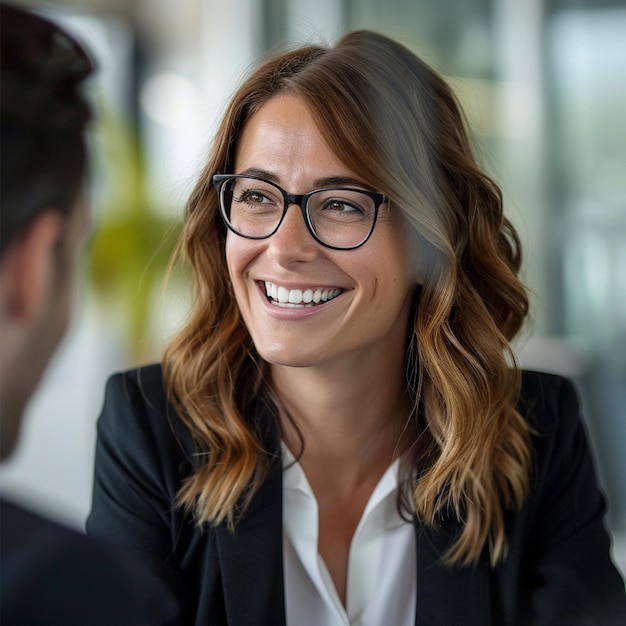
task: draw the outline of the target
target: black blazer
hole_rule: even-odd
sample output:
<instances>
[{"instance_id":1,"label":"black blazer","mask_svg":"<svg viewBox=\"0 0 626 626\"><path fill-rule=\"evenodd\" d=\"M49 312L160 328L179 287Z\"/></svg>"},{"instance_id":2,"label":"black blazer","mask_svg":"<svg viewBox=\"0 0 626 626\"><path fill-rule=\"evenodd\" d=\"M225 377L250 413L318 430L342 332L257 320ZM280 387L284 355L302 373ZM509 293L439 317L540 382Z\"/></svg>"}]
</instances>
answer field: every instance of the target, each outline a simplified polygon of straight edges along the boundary
<instances>
[{"instance_id":1,"label":"black blazer","mask_svg":"<svg viewBox=\"0 0 626 626\"><path fill-rule=\"evenodd\" d=\"M124 626L154 623L147 618L147 590L142 577L143 570L107 545L89 539L83 534L67 528L2 499L0 503L0 625L5 626Z\"/></svg>"},{"instance_id":2,"label":"black blazer","mask_svg":"<svg viewBox=\"0 0 626 626\"><path fill-rule=\"evenodd\" d=\"M267 477L234 533L221 524L200 529L176 505L176 493L193 468L195 450L188 432L165 399L160 366L155 365L113 376L108 382L104 407L99 422L93 503L87 526L89 533L134 551L146 568L153 597L152 623L247 626L280 626L285 623L282 542L282 483L280 466ZM423 626L485 625L626 624L626 600L623 581L609 558L609 539L604 523L605 503L598 486L573 387L567 380L553 375L525 372L519 407L535 430L532 490L522 510L507 517L509 551L507 560L493 571L484 557L476 567L446 568L439 559L459 528L453 519L443 519L438 530L430 530L415 522L417 557L417 593L416 624ZM263 430L267 449L280 451L276 424L265 407L259 402L250 418Z\"/></svg>"}]
</instances>

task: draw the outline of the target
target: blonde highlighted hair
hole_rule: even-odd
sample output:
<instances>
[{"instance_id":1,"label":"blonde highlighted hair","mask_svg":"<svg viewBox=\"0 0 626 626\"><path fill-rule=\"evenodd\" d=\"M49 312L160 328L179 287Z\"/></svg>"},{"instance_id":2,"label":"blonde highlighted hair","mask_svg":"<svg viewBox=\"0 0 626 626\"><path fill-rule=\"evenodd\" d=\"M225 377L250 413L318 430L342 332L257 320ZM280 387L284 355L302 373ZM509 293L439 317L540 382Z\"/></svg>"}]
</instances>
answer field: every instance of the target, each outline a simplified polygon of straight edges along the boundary
<instances>
[{"instance_id":1,"label":"blonde highlighted hair","mask_svg":"<svg viewBox=\"0 0 626 626\"><path fill-rule=\"evenodd\" d=\"M466 565L476 561L487 547L493 566L506 556L505 511L520 507L528 491L531 459L528 426L516 408L521 376L510 344L528 314L528 294L517 276L521 261L520 243L513 227L503 215L500 190L476 165L462 113L447 83L403 45L373 32L358 31L345 35L333 47L308 46L279 54L264 61L238 89L220 125L211 155L190 198L178 251L191 264L195 296L188 321L165 350L164 369L170 399L194 437L203 462L180 488L179 503L195 513L198 523L234 523L268 470L270 458L248 413L252 402L262 396L273 407L267 364L258 356L238 310L226 270L225 234L211 177L216 173L231 173L238 139L247 120L275 94L293 94L306 102L330 148L352 170L390 198L391 206L403 213L411 227L418 258L420 282L407 335L407 385L420 435L415 447L418 475L413 492L414 508L421 523L433 527L440 516L452 512L462 523L461 532L444 557L449 564Z\"/></svg>"}]
</instances>

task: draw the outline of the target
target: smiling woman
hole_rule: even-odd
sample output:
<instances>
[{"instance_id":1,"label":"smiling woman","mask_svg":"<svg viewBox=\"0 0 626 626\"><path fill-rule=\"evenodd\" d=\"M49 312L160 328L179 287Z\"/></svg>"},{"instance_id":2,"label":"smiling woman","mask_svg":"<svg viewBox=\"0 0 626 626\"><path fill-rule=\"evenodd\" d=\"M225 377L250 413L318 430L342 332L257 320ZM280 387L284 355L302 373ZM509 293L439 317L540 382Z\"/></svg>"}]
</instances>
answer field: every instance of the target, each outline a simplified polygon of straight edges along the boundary
<instances>
[{"instance_id":1,"label":"smiling woman","mask_svg":"<svg viewBox=\"0 0 626 626\"><path fill-rule=\"evenodd\" d=\"M409 50L381 35L362 31L347 34L332 47L307 46L266 59L236 91L188 206L178 252L191 264L196 295L187 323L167 348L162 363L117 375L110 380L100 421L93 505L88 532L135 550L152 578L163 623L422 625L619 622L626 617L624 585L610 560L603 508L572 385L562 378L519 370L511 344L529 312L526 290L517 275L522 260L517 234L503 214L500 190L475 164L460 108L446 83Z\"/></svg>"},{"instance_id":2,"label":"smiling woman","mask_svg":"<svg viewBox=\"0 0 626 626\"><path fill-rule=\"evenodd\" d=\"M402 214L385 203L380 221L376 223L377 206L386 196L367 191L368 184L339 160L327 145L305 101L297 96L275 96L257 110L244 127L235 152L234 167L236 172L259 171L261 164L270 178L296 191L301 195L278 194L280 202L266 202L274 196L265 182L255 186L266 204L278 205L273 217L274 225L263 238L249 238L241 231L250 221L265 218L249 217L230 228L225 247L228 270L238 308L258 354L268 363L276 365L272 375L275 380L295 374L300 380L310 372L278 369L279 364L313 367L309 374L326 376L324 369L342 367L356 379L369 377L383 363L394 364L401 379L404 366L404 348L409 310L417 282L411 275L411 262ZM280 307L259 285L275 284L278 299L295 300L302 293L321 294L315 307ZM356 218L325 217L339 197L350 206L366 205L370 210L354 211ZM351 181L352 187L319 188L320 181ZM219 201L224 214L228 200L222 190ZM342 387L349 379L343 378L339 382Z\"/></svg>"}]
</instances>

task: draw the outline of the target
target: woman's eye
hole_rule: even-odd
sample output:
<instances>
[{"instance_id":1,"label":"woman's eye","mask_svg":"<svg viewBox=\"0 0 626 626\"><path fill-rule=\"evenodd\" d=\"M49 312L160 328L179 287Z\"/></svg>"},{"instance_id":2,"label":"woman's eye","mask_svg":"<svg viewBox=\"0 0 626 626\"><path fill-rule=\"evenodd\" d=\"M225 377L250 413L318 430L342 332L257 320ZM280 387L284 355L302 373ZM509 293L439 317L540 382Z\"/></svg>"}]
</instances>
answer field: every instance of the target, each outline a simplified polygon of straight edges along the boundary
<instances>
[{"instance_id":1,"label":"woman's eye","mask_svg":"<svg viewBox=\"0 0 626 626\"><path fill-rule=\"evenodd\" d=\"M341 200L335 199L327 202L326 207L327 209L343 213L353 212L357 212L364 213L363 209L357 205Z\"/></svg>"},{"instance_id":2,"label":"woman's eye","mask_svg":"<svg viewBox=\"0 0 626 626\"><path fill-rule=\"evenodd\" d=\"M246 202L254 204L258 204L270 202L269 198L263 194L259 192L250 190L250 191L243 192L237 200L239 202Z\"/></svg>"}]
</instances>

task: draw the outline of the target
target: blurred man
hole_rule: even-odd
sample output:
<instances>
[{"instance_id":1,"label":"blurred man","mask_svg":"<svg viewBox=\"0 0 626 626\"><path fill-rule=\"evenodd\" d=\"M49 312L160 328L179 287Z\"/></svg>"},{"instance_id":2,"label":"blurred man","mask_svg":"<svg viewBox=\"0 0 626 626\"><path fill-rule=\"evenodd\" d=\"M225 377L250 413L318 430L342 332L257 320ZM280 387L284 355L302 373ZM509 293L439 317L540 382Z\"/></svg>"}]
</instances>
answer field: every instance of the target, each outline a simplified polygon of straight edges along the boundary
<instances>
[{"instance_id":1,"label":"blurred man","mask_svg":"<svg viewBox=\"0 0 626 626\"><path fill-rule=\"evenodd\" d=\"M91 112L80 88L92 69L90 58L75 40L47 20L8 5L0 4L1 86L0 317L0 456L4 461L16 446L24 408L68 326L75 277L89 222L84 189L87 161L84 133ZM139 579L118 556L77 534L3 500L0 504L0 624L142 624Z\"/></svg>"}]
</instances>

